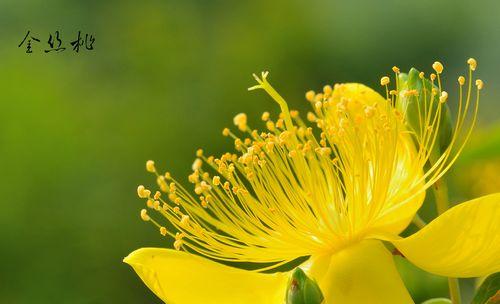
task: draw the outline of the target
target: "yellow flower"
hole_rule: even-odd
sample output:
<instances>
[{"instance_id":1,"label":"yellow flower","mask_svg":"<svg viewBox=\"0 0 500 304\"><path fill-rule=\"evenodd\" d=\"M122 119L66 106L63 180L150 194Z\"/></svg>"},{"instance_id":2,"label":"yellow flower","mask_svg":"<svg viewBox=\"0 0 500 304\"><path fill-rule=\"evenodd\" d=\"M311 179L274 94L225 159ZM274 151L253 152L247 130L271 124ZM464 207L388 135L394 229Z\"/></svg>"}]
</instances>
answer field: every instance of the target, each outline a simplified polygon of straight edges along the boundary
<instances>
[{"instance_id":1,"label":"yellow flower","mask_svg":"<svg viewBox=\"0 0 500 304\"><path fill-rule=\"evenodd\" d=\"M307 92L306 96L315 110L307 115L309 121L318 127L313 129L294 111L290 111L286 102L267 82L267 72L256 78L258 85L249 89L263 89L280 105L281 115L273 122L266 111L262 116L268 130L261 133L249 127L246 114L238 114L233 121L246 137L240 138L226 128L222 133L234 139L236 153L226 153L219 157L207 156L199 149L189 180L194 186L194 195L167 173L160 175L150 160L147 164L147 170L156 174L159 188L166 193L165 197L139 186L138 195L147 200L147 205L168 221L176 231L171 231L152 218L146 209L141 210L141 219L155 223L161 234L174 238L174 249L141 248L132 253L123 260L131 265L145 283L159 298L168 303L284 303L288 272L262 273L304 256L311 256L301 267L318 282L325 297L325 303L413 303L395 267L392 256L382 241L391 241L406 258L423 269L443 276L458 277L482 276L500 270L500 207L500 194L490 195L455 206L407 239L397 235L408 226L423 202L426 190L441 178L455 160L469 136L476 116L478 99L472 97L472 72L476 67L475 61L469 67L469 82L459 78L460 106L452 137L440 142L443 112L448 94L441 89L442 64L434 64L437 75L431 75L432 82L437 79L437 88L428 89L429 96L420 99L417 114L419 124L411 124L407 118L416 112L408 106L410 101L417 102L419 91L404 88L396 81L396 90L389 90L390 78L384 77L381 81L387 92L386 99L364 85L350 83L325 86L322 93ZM219 264L215 261L254 263L260 267L256 272ZM477 97L483 85L480 80L476 86ZM436 158L435 147L438 143L441 147ZM467 125L468 117L472 116L472 125ZM395 66L396 77L401 76Z\"/></svg>"}]
</instances>

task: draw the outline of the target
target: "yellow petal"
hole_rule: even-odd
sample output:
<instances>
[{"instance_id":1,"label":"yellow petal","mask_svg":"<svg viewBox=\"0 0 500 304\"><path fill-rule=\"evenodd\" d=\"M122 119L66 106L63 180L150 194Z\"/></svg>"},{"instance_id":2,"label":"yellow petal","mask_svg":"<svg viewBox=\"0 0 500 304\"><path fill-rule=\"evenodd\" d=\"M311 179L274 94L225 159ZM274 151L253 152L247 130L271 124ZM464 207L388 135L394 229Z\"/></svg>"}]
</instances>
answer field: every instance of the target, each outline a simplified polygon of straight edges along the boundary
<instances>
[{"instance_id":1,"label":"yellow petal","mask_svg":"<svg viewBox=\"0 0 500 304\"><path fill-rule=\"evenodd\" d=\"M412 262L419 267L429 272L450 277L474 277L487 275L491 273L500 271L500 192L472 200L453 207L433 221L420 231L407 238L393 241L394 245Z\"/></svg>"},{"instance_id":2,"label":"yellow petal","mask_svg":"<svg viewBox=\"0 0 500 304\"><path fill-rule=\"evenodd\" d=\"M392 255L379 240L366 240L350 246L330 256L313 257L302 266L307 273L317 281L325 297L327 303L357 304L361 303L382 304L398 304L413 303L395 266Z\"/></svg>"},{"instance_id":3,"label":"yellow petal","mask_svg":"<svg viewBox=\"0 0 500 304\"><path fill-rule=\"evenodd\" d=\"M133 252L125 258L124 262L131 265L142 280L160 299L169 304L204 303L208 304L261 303L275 304L284 302L288 273L263 274L247 271L223 265L195 255L174 250L154 248L142 248Z\"/></svg>"}]
</instances>

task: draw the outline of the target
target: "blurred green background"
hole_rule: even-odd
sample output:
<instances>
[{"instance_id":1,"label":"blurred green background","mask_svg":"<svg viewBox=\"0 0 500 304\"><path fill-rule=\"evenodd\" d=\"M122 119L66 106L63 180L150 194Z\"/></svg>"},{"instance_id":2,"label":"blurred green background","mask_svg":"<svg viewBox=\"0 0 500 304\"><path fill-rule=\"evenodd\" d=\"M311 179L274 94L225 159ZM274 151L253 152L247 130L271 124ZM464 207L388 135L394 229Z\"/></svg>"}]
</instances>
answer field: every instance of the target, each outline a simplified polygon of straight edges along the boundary
<instances>
[{"instance_id":1,"label":"blurred green background","mask_svg":"<svg viewBox=\"0 0 500 304\"><path fill-rule=\"evenodd\" d=\"M170 246L151 226L141 222L138 215L144 203L136 197L136 186L141 183L152 184L154 180L143 170L146 159L154 159L161 170L167 169L177 176L186 176L198 146L215 155L228 149L232 144L220 135L222 128L231 125L233 114L245 111L257 126L262 110L277 113L276 105L262 92L246 92L254 82L250 73L270 70L272 83L287 99L292 107L304 112L309 108L303 97L306 90L320 88L327 83L357 81L379 89L378 80L396 64L404 71L413 66L429 72L431 63L438 59L446 65L445 82L449 92L455 92L457 76L465 71L467 58L474 55L479 61L478 74L485 82L477 131L463 158L451 174L453 200L457 201L500 190L497 174L500 168L500 129L498 123L500 88L500 29L498 1L368 1L173 1L169 0L133 1L1 0L0 7L0 200L0 303L160 303L121 260L131 251L142 246ZM407 283L417 301L447 294L446 281L417 271L402 261L397 261L409 276ZM94 50L74 53L67 43L75 39L79 30L95 36ZM49 34L60 30L67 51L44 54ZM17 47L28 30L41 39L30 55ZM471 281L464 283L468 294Z\"/></svg>"}]
</instances>

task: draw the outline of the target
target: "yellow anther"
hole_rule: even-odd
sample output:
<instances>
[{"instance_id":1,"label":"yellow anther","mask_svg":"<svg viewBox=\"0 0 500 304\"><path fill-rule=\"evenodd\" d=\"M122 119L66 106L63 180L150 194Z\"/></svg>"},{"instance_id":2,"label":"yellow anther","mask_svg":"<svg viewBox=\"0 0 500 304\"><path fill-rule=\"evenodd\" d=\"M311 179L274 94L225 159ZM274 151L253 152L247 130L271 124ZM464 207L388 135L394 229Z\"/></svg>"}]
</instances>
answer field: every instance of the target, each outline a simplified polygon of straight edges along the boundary
<instances>
[{"instance_id":1,"label":"yellow anther","mask_svg":"<svg viewBox=\"0 0 500 304\"><path fill-rule=\"evenodd\" d=\"M314 91L310 90L311 91L306 92L305 96L307 101L313 102L316 94L315 93Z\"/></svg>"},{"instance_id":2,"label":"yellow anther","mask_svg":"<svg viewBox=\"0 0 500 304\"><path fill-rule=\"evenodd\" d=\"M432 68L436 71L437 74L441 74L444 68L442 64L439 62L437 61L432 64Z\"/></svg>"},{"instance_id":3,"label":"yellow anther","mask_svg":"<svg viewBox=\"0 0 500 304\"><path fill-rule=\"evenodd\" d=\"M180 210L180 208L176 206L176 207L173 208L173 212L176 214L179 214Z\"/></svg>"},{"instance_id":4,"label":"yellow anther","mask_svg":"<svg viewBox=\"0 0 500 304\"><path fill-rule=\"evenodd\" d=\"M227 128L224 128L222 132L222 135L225 136L229 136L230 132L231 131Z\"/></svg>"},{"instance_id":5,"label":"yellow anther","mask_svg":"<svg viewBox=\"0 0 500 304\"><path fill-rule=\"evenodd\" d=\"M269 119L270 115L270 113L268 112L264 112L261 117L261 118L263 121L267 121Z\"/></svg>"},{"instance_id":6,"label":"yellow anther","mask_svg":"<svg viewBox=\"0 0 500 304\"><path fill-rule=\"evenodd\" d=\"M196 156L198 157L202 157L203 155L203 150L202 149L198 149L196 152Z\"/></svg>"},{"instance_id":7,"label":"yellow anther","mask_svg":"<svg viewBox=\"0 0 500 304\"><path fill-rule=\"evenodd\" d=\"M174 199L174 203L177 205L179 205L181 202L182 201L181 198L177 197Z\"/></svg>"},{"instance_id":8,"label":"yellow anther","mask_svg":"<svg viewBox=\"0 0 500 304\"><path fill-rule=\"evenodd\" d=\"M391 95L397 95L397 91L395 90L390 90L389 93Z\"/></svg>"},{"instance_id":9,"label":"yellow anther","mask_svg":"<svg viewBox=\"0 0 500 304\"><path fill-rule=\"evenodd\" d=\"M207 208L208 206L208 205L207 201L203 200L201 201L201 205L203 208Z\"/></svg>"},{"instance_id":10,"label":"yellow anther","mask_svg":"<svg viewBox=\"0 0 500 304\"><path fill-rule=\"evenodd\" d=\"M419 74L419 78L422 79L423 79L425 74L423 73L425 72L420 72Z\"/></svg>"},{"instance_id":11,"label":"yellow anther","mask_svg":"<svg viewBox=\"0 0 500 304\"><path fill-rule=\"evenodd\" d=\"M365 116L368 118L374 117L373 116L375 112L375 111L374 107L370 106L366 106L364 109Z\"/></svg>"},{"instance_id":12,"label":"yellow anther","mask_svg":"<svg viewBox=\"0 0 500 304\"><path fill-rule=\"evenodd\" d=\"M234 125L236 125L241 131L245 131L247 126L247 117L245 113L240 113L236 115L233 120Z\"/></svg>"},{"instance_id":13,"label":"yellow anther","mask_svg":"<svg viewBox=\"0 0 500 304\"><path fill-rule=\"evenodd\" d=\"M432 81L436 79L436 74L432 73L430 74L430 78Z\"/></svg>"},{"instance_id":14,"label":"yellow anther","mask_svg":"<svg viewBox=\"0 0 500 304\"><path fill-rule=\"evenodd\" d=\"M154 208L154 205L153 200L149 199L148 199L146 203L146 206L149 208Z\"/></svg>"},{"instance_id":15,"label":"yellow anther","mask_svg":"<svg viewBox=\"0 0 500 304\"><path fill-rule=\"evenodd\" d=\"M446 91L442 91L441 94L440 98L439 96L439 100L441 103L445 103L448 98L448 93Z\"/></svg>"},{"instance_id":16,"label":"yellow anther","mask_svg":"<svg viewBox=\"0 0 500 304\"><path fill-rule=\"evenodd\" d=\"M164 227L160 227L160 233L162 236L166 236L167 232L167 229Z\"/></svg>"},{"instance_id":17,"label":"yellow anther","mask_svg":"<svg viewBox=\"0 0 500 304\"><path fill-rule=\"evenodd\" d=\"M146 209L142 209L140 212L141 219L144 221L149 221L151 219L147 213L147 210Z\"/></svg>"},{"instance_id":18,"label":"yellow anther","mask_svg":"<svg viewBox=\"0 0 500 304\"><path fill-rule=\"evenodd\" d=\"M165 172L164 177L167 179L171 179L171 176L170 172Z\"/></svg>"},{"instance_id":19,"label":"yellow anther","mask_svg":"<svg viewBox=\"0 0 500 304\"><path fill-rule=\"evenodd\" d=\"M201 194L203 192L203 188L199 186L196 186L194 190L197 195Z\"/></svg>"},{"instance_id":20,"label":"yellow anther","mask_svg":"<svg viewBox=\"0 0 500 304\"><path fill-rule=\"evenodd\" d=\"M308 112L307 115L307 120L311 122L315 122L317 118L316 117L314 113L310 112Z\"/></svg>"},{"instance_id":21,"label":"yellow anther","mask_svg":"<svg viewBox=\"0 0 500 304\"><path fill-rule=\"evenodd\" d=\"M144 192L145 191L145 187L143 185L139 185L137 189L137 193L139 198L147 198L147 197Z\"/></svg>"},{"instance_id":22,"label":"yellow anther","mask_svg":"<svg viewBox=\"0 0 500 304\"><path fill-rule=\"evenodd\" d=\"M325 85L323 88L323 93L328 96L332 93L332 87L329 85Z\"/></svg>"},{"instance_id":23,"label":"yellow anther","mask_svg":"<svg viewBox=\"0 0 500 304\"><path fill-rule=\"evenodd\" d=\"M181 227L185 228L189 225L190 219L188 215L183 215L181 218L180 222L179 223Z\"/></svg>"},{"instance_id":24,"label":"yellow anther","mask_svg":"<svg viewBox=\"0 0 500 304\"><path fill-rule=\"evenodd\" d=\"M172 193L168 194L168 196L169 200L174 201L177 197L178 196L174 193Z\"/></svg>"},{"instance_id":25,"label":"yellow anther","mask_svg":"<svg viewBox=\"0 0 500 304\"><path fill-rule=\"evenodd\" d=\"M385 76L380 79L380 83L383 87L384 86L390 83L390 78L386 76Z\"/></svg>"},{"instance_id":26,"label":"yellow anther","mask_svg":"<svg viewBox=\"0 0 500 304\"><path fill-rule=\"evenodd\" d=\"M284 120L282 119L278 119L276 122L276 128L284 128Z\"/></svg>"},{"instance_id":27,"label":"yellow anther","mask_svg":"<svg viewBox=\"0 0 500 304\"><path fill-rule=\"evenodd\" d=\"M184 237L185 236L184 233L179 233L178 231L175 235L175 240L182 240Z\"/></svg>"},{"instance_id":28,"label":"yellow anther","mask_svg":"<svg viewBox=\"0 0 500 304\"><path fill-rule=\"evenodd\" d=\"M290 116L293 118L297 118L299 114L300 113L296 110L291 110L290 112Z\"/></svg>"},{"instance_id":29,"label":"yellow anther","mask_svg":"<svg viewBox=\"0 0 500 304\"><path fill-rule=\"evenodd\" d=\"M183 241L181 240L177 240L174 242L174 246L175 250L180 250L183 243Z\"/></svg>"},{"instance_id":30,"label":"yellow anther","mask_svg":"<svg viewBox=\"0 0 500 304\"><path fill-rule=\"evenodd\" d=\"M161 194L161 192L157 191L156 191L154 195L154 199L156 200L160 198Z\"/></svg>"},{"instance_id":31,"label":"yellow anther","mask_svg":"<svg viewBox=\"0 0 500 304\"><path fill-rule=\"evenodd\" d=\"M269 131L274 131L275 129L275 125L273 121L269 120L266 122L266 126Z\"/></svg>"},{"instance_id":32,"label":"yellow anther","mask_svg":"<svg viewBox=\"0 0 500 304\"><path fill-rule=\"evenodd\" d=\"M322 105L322 102L321 101L317 101L315 104L315 107L317 110L321 109Z\"/></svg>"},{"instance_id":33,"label":"yellow anther","mask_svg":"<svg viewBox=\"0 0 500 304\"><path fill-rule=\"evenodd\" d=\"M160 210L160 202L157 200L156 199L153 203L153 208L156 210Z\"/></svg>"},{"instance_id":34,"label":"yellow anther","mask_svg":"<svg viewBox=\"0 0 500 304\"><path fill-rule=\"evenodd\" d=\"M475 71L475 70L477 66L477 62L474 58L470 58L467 60L467 64L468 63L471 70L474 71Z\"/></svg>"},{"instance_id":35,"label":"yellow anther","mask_svg":"<svg viewBox=\"0 0 500 304\"><path fill-rule=\"evenodd\" d=\"M394 72L398 74L399 72L400 74L400 70L397 66L393 66L392 69Z\"/></svg>"},{"instance_id":36,"label":"yellow anther","mask_svg":"<svg viewBox=\"0 0 500 304\"><path fill-rule=\"evenodd\" d=\"M316 101L322 101L324 97L324 94L320 93L316 94L316 95L314 99Z\"/></svg>"},{"instance_id":37,"label":"yellow anther","mask_svg":"<svg viewBox=\"0 0 500 304\"><path fill-rule=\"evenodd\" d=\"M465 83L465 78L463 76L459 76L458 78L458 82L460 85L464 85Z\"/></svg>"},{"instance_id":38,"label":"yellow anther","mask_svg":"<svg viewBox=\"0 0 500 304\"><path fill-rule=\"evenodd\" d=\"M195 171L199 170L201 168L202 164L202 160L199 158L195 159L195 160L192 165L192 170Z\"/></svg>"},{"instance_id":39,"label":"yellow anther","mask_svg":"<svg viewBox=\"0 0 500 304\"><path fill-rule=\"evenodd\" d=\"M291 150L290 152L289 150L288 156L291 158L295 157L297 155L297 151L295 150Z\"/></svg>"},{"instance_id":40,"label":"yellow anther","mask_svg":"<svg viewBox=\"0 0 500 304\"><path fill-rule=\"evenodd\" d=\"M214 176L212 182L215 186L221 185L220 184L220 176Z\"/></svg>"},{"instance_id":41,"label":"yellow anther","mask_svg":"<svg viewBox=\"0 0 500 304\"><path fill-rule=\"evenodd\" d=\"M155 165L154 166L154 161L150 160L149 159L146 163L146 169L147 171L152 173L156 172Z\"/></svg>"},{"instance_id":42,"label":"yellow anther","mask_svg":"<svg viewBox=\"0 0 500 304\"><path fill-rule=\"evenodd\" d=\"M483 88L484 84L482 80L481 79L477 79L475 82L476 85L479 90L481 90Z\"/></svg>"},{"instance_id":43,"label":"yellow anther","mask_svg":"<svg viewBox=\"0 0 500 304\"><path fill-rule=\"evenodd\" d=\"M224 189L226 190L230 190L230 183L227 181L226 181L223 186Z\"/></svg>"}]
</instances>

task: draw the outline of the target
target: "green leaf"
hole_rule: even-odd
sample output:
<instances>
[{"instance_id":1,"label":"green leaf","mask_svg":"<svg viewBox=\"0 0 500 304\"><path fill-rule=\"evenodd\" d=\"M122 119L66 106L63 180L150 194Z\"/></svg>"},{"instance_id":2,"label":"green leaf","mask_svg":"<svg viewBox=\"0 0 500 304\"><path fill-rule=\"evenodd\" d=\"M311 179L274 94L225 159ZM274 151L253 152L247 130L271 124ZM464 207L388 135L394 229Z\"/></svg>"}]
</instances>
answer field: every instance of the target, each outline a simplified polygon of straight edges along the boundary
<instances>
[{"instance_id":1,"label":"green leaf","mask_svg":"<svg viewBox=\"0 0 500 304\"><path fill-rule=\"evenodd\" d=\"M500 303L500 272L492 274L486 278L477 291L471 303L472 304L496 304Z\"/></svg>"},{"instance_id":2,"label":"green leaf","mask_svg":"<svg viewBox=\"0 0 500 304\"><path fill-rule=\"evenodd\" d=\"M452 302L452 301L446 298L433 298L435 299L430 299L422 303L423 304L451 304Z\"/></svg>"},{"instance_id":3,"label":"green leaf","mask_svg":"<svg viewBox=\"0 0 500 304\"><path fill-rule=\"evenodd\" d=\"M303 270L297 267L292 274L289 280L286 297L286 304L318 304L322 303L324 298L322 293L317 283L306 275Z\"/></svg>"}]
</instances>

